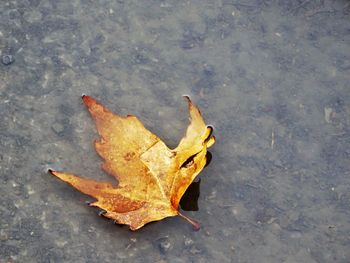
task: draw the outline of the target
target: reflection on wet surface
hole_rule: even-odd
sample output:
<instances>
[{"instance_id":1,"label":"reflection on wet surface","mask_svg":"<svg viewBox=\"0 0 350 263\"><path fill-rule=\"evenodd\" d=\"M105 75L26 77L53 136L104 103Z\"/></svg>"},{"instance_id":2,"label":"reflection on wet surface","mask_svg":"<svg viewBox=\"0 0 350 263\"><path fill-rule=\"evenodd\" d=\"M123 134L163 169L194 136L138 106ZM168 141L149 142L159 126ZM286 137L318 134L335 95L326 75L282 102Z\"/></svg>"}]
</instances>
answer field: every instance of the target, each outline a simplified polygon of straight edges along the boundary
<instances>
[{"instance_id":1,"label":"reflection on wet surface","mask_svg":"<svg viewBox=\"0 0 350 263\"><path fill-rule=\"evenodd\" d=\"M350 66L350 5L348 0L324 1L264 1L258 0L226 1L73 1L5 0L0 3L0 212L0 262L163 262L277 262L348 263L350 256L350 204L350 116L349 70ZM82 94L92 95L123 116L132 112L153 132L175 147L186 129L187 109L181 96L187 93L201 110L207 123L212 124L219 139L211 150L215 160L201 174L199 211L185 211L185 215L201 222L201 230L196 232L179 217L172 217L146 226L135 233L94 216L97 211L81 205L87 198L46 174L48 168L59 170L68 169L87 177L102 181L110 179L99 168L100 160L90 142L98 136L80 100ZM191 200L181 204L183 208L196 200L199 193L187 192Z\"/></svg>"},{"instance_id":2,"label":"reflection on wet surface","mask_svg":"<svg viewBox=\"0 0 350 263\"><path fill-rule=\"evenodd\" d=\"M200 179L196 182L193 182L188 188L184 194L180 202L180 206L182 210L187 211L198 211L198 199L200 195L200 184L201 180Z\"/></svg>"}]
</instances>

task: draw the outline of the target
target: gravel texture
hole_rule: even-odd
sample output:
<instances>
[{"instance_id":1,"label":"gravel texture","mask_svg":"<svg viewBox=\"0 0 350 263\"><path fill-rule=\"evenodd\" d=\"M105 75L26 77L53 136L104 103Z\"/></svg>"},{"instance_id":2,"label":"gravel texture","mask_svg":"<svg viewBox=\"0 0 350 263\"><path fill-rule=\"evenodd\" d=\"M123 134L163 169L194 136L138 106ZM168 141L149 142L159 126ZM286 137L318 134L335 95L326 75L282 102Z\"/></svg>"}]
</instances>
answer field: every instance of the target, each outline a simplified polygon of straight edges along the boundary
<instances>
[{"instance_id":1,"label":"gravel texture","mask_svg":"<svg viewBox=\"0 0 350 263\"><path fill-rule=\"evenodd\" d=\"M0 0L0 262L159 262L277 262L345 263L350 261L350 3L345 0L220 0L171 1L167 0L133 1L115 0L88 1L75 0ZM48 168L67 171L93 178L108 180L108 176L100 170L101 161L95 152L92 143L97 136L93 123L80 98L82 94L90 94L117 113L135 115L173 148L185 132L188 118L186 104L181 96L187 94L199 105L207 121L215 127L217 142L212 150L213 160L201 175L201 192L198 212L183 212L201 222L202 229L196 233L179 216L150 224L135 233L98 216L98 211L84 204L90 199L47 173Z\"/></svg>"}]
</instances>

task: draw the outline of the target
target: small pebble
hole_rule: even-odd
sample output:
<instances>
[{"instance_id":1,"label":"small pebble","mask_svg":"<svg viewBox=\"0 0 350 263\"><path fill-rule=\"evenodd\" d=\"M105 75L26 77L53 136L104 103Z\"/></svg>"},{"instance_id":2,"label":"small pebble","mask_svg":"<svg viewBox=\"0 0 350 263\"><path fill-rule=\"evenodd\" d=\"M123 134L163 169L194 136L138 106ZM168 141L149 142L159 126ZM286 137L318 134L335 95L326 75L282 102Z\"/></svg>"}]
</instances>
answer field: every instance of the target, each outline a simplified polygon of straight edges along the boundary
<instances>
[{"instance_id":1,"label":"small pebble","mask_svg":"<svg viewBox=\"0 0 350 263\"><path fill-rule=\"evenodd\" d=\"M199 254L202 252L201 249L197 248L196 246L192 246L190 250L190 253L194 255Z\"/></svg>"},{"instance_id":2,"label":"small pebble","mask_svg":"<svg viewBox=\"0 0 350 263\"><path fill-rule=\"evenodd\" d=\"M62 124L58 123L54 123L51 127L53 131L57 134L61 133L64 129L64 126Z\"/></svg>"},{"instance_id":3,"label":"small pebble","mask_svg":"<svg viewBox=\"0 0 350 263\"><path fill-rule=\"evenodd\" d=\"M192 246L194 243L194 241L192 239L188 238L186 238L184 244L185 242L185 246L188 247Z\"/></svg>"},{"instance_id":4,"label":"small pebble","mask_svg":"<svg viewBox=\"0 0 350 263\"><path fill-rule=\"evenodd\" d=\"M3 55L2 58L2 63L5 65L9 65L13 63L14 61L14 57L11 55Z\"/></svg>"},{"instance_id":5,"label":"small pebble","mask_svg":"<svg viewBox=\"0 0 350 263\"><path fill-rule=\"evenodd\" d=\"M159 248L161 252L162 253L166 253L171 248L171 244L168 240L164 240L159 243Z\"/></svg>"}]
</instances>

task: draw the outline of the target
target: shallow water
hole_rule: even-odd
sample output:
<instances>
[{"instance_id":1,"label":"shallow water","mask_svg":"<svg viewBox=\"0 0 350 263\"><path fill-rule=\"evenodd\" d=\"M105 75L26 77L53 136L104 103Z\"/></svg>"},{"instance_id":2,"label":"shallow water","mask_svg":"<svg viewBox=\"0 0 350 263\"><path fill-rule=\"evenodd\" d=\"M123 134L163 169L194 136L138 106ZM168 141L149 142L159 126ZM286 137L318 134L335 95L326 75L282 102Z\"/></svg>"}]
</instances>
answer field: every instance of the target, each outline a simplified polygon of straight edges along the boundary
<instances>
[{"instance_id":1,"label":"shallow water","mask_svg":"<svg viewBox=\"0 0 350 263\"><path fill-rule=\"evenodd\" d=\"M350 157L350 6L349 1L271 1L267 0L223 1L77 1L3 0L0 4L0 202L0 262L289 262L350 262L350 230ZM135 115L172 147L176 146L186 128L188 115L186 105L181 96L186 93L199 105L207 122L215 127L217 142L211 151L213 158L211 163L201 174L201 192L198 211L185 213L201 223L201 231L195 232L179 217L169 218L149 225L134 233L96 215L98 211L85 205L89 198L46 173L48 168L67 171L97 179L108 178L99 168L101 161L93 149L92 142L97 136L93 123L79 97L83 94L92 95L115 112Z\"/></svg>"}]
</instances>

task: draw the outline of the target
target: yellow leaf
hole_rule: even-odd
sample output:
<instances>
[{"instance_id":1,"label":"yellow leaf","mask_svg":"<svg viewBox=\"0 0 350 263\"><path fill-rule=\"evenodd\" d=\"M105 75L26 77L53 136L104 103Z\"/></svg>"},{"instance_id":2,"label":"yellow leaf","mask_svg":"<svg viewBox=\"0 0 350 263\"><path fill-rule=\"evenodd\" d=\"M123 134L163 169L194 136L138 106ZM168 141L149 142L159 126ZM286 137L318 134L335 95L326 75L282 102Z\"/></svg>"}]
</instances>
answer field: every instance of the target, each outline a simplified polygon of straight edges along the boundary
<instances>
[{"instance_id":1,"label":"yellow leaf","mask_svg":"<svg viewBox=\"0 0 350 263\"><path fill-rule=\"evenodd\" d=\"M115 114L88 96L83 96L83 100L95 121L96 127L101 138L95 142L96 151L104 161L102 168L109 174L117 179L119 183L117 187L107 182L101 182L76 176L72 174L50 170L50 173L73 186L80 191L98 200L90 204L106 211L103 215L114 220L118 223L129 225L131 230L137 230L148 222L160 220L166 217L180 215L196 227L196 222L179 213L179 203L187 188L204 167L206 163L207 148L214 144L215 138L212 134L212 128L206 125L197 107L186 97L188 101L191 121L184 137L175 149L169 149L159 137L147 130L141 122L134 116L129 115L125 117Z\"/></svg>"}]
</instances>

